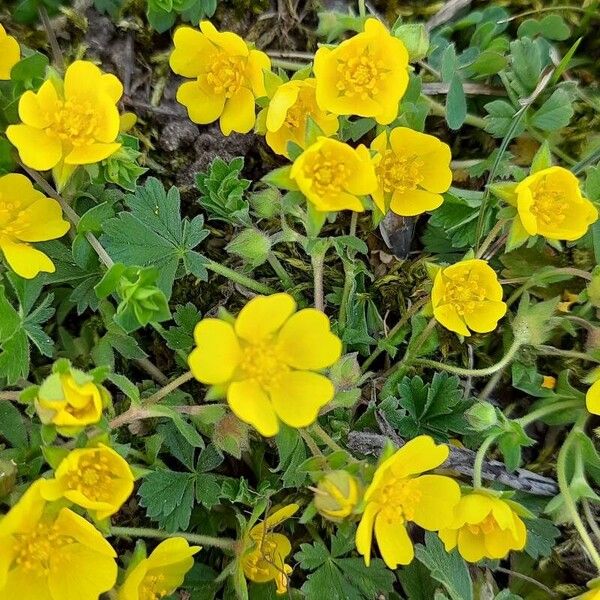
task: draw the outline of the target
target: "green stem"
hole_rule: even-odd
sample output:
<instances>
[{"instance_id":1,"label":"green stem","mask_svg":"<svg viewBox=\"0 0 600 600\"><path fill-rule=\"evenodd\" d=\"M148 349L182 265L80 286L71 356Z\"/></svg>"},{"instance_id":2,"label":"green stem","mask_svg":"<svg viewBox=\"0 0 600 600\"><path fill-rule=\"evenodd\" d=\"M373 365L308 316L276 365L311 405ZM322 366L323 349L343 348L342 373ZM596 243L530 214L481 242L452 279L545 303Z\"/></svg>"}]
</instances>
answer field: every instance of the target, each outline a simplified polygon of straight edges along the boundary
<instances>
[{"instance_id":1,"label":"green stem","mask_svg":"<svg viewBox=\"0 0 600 600\"><path fill-rule=\"evenodd\" d=\"M323 280L324 260L325 256L324 253L313 253L311 256L311 262L313 271L314 289L314 305L317 310L324 311L324 295Z\"/></svg>"},{"instance_id":2,"label":"green stem","mask_svg":"<svg viewBox=\"0 0 600 600\"><path fill-rule=\"evenodd\" d=\"M508 365L513 359L523 344L522 340L515 338L508 350L501 360L487 368L479 369L470 369L458 367L444 363L427 359L413 359L413 363L432 368L444 370L461 376L482 377L491 375Z\"/></svg>"},{"instance_id":3,"label":"green stem","mask_svg":"<svg viewBox=\"0 0 600 600\"><path fill-rule=\"evenodd\" d=\"M482 488L482 469L486 454L496 439L501 435L502 431L497 431L487 436L478 449L474 459L473 474L473 488Z\"/></svg>"},{"instance_id":4,"label":"green stem","mask_svg":"<svg viewBox=\"0 0 600 600\"><path fill-rule=\"evenodd\" d=\"M207 258L207 262L204 264L205 268L225 277L232 281L261 294L269 295L275 293L275 290L268 286L255 280L232 269Z\"/></svg>"},{"instance_id":5,"label":"green stem","mask_svg":"<svg viewBox=\"0 0 600 600\"><path fill-rule=\"evenodd\" d=\"M559 452L556 465L557 481L564 503L566 509L586 549L598 572L600 573L600 555L587 531L583 522L578 512L576 503L571 493L567 476L567 465L569 452L575 438L575 434L583 431L584 425L589 415L583 414L577 421L572 429L567 436Z\"/></svg>"},{"instance_id":6,"label":"green stem","mask_svg":"<svg viewBox=\"0 0 600 600\"><path fill-rule=\"evenodd\" d=\"M168 533L149 528L121 527L111 527L111 535L119 537L139 537L144 538L167 539L175 537L181 537L194 544L219 548L226 550L235 550L238 543L236 540L227 538L220 538L205 535L188 533L184 532Z\"/></svg>"},{"instance_id":7,"label":"green stem","mask_svg":"<svg viewBox=\"0 0 600 600\"><path fill-rule=\"evenodd\" d=\"M158 403L165 397L189 381L195 378L191 372L192 371L188 371L181 375L160 389L155 393L142 401L142 405L146 406Z\"/></svg>"},{"instance_id":8,"label":"green stem","mask_svg":"<svg viewBox=\"0 0 600 600\"><path fill-rule=\"evenodd\" d=\"M579 400L566 400L566 401L550 403L535 410L515 420L518 423L524 428L536 421L550 414L568 409L585 408Z\"/></svg>"},{"instance_id":9,"label":"green stem","mask_svg":"<svg viewBox=\"0 0 600 600\"><path fill-rule=\"evenodd\" d=\"M39 15L45 29L51 49L53 58L55 65L59 71L64 72L65 67L63 55L47 12L46 7L42 4L38 9Z\"/></svg>"},{"instance_id":10,"label":"green stem","mask_svg":"<svg viewBox=\"0 0 600 600\"><path fill-rule=\"evenodd\" d=\"M323 454L309 432L305 429L298 429L298 431L314 457L323 457Z\"/></svg>"},{"instance_id":11,"label":"green stem","mask_svg":"<svg viewBox=\"0 0 600 600\"><path fill-rule=\"evenodd\" d=\"M20 392L16 391L4 391L0 392L0 400L8 401L12 402L16 402L18 401L20 396Z\"/></svg>"},{"instance_id":12,"label":"green stem","mask_svg":"<svg viewBox=\"0 0 600 600\"><path fill-rule=\"evenodd\" d=\"M359 16L364 18L366 15L366 9L365 0L358 0L358 6Z\"/></svg>"},{"instance_id":13,"label":"green stem","mask_svg":"<svg viewBox=\"0 0 600 600\"><path fill-rule=\"evenodd\" d=\"M277 67L281 68L285 70L298 71L306 67L310 63L302 63L294 61L287 60L274 58L271 58L271 64L273 67Z\"/></svg>"},{"instance_id":14,"label":"green stem","mask_svg":"<svg viewBox=\"0 0 600 600\"><path fill-rule=\"evenodd\" d=\"M489 247L495 240L501 232L507 221L506 219L500 219L488 234L482 243L476 255L476 258L481 258L485 253Z\"/></svg>"},{"instance_id":15,"label":"green stem","mask_svg":"<svg viewBox=\"0 0 600 600\"><path fill-rule=\"evenodd\" d=\"M339 313L339 325L340 331L344 330L346 325L348 310L348 304L351 291L355 276L354 251L351 251L348 261L343 261L345 277ZM355 236L357 227L358 213L353 212L351 218L349 236Z\"/></svg>"},{"instance_id":16,"label":"green stem","mask_svg":"<svg viewBox=\"0 0 600 600\"><path fill-rule=\"evenodd\" d=\"M295 284L281 262L273 252L270 252L267 259L270 265L279 278L284 287L284 289L288 290L294 287Z\"/></svg>"},{"instance_id":17,"label":"green stem","mask_svg":"<svg viewBox=\"0 0 600 600\"><path fill-rule=\"evenodd\" d=\"M582 498L582 504L584 511L585 516L590 528L594 534L598 543L600 543L600 529L597 522L595 517L591 508L591 504L587 498Z\"/></svg>"},{"instance_id":18,"label":"green stem","mask_svg":"<svg viewBox=\"0 0 600 600\"><path fill-rule=\"evenodd\" d=\"M595 358L592 356L581 352L570 350L559 349L552 346L544 345L539 345L536 349L538 355L557 356L561 356L566 358L570 358L587 361L593 362L600 363L600 360Z\"/></svg>"},{"instance_id":19,"label":"green stem","mask_svg":"<svg viewBox=\"0 0 600 600\"><path fill-rule=\"evenodd\" d=\"M315 421L311 427L312 429L325 444L334 452L345 452L345 450L331 438L327 432L321 427L319 423Z\"/></svg>"}]
</instances>

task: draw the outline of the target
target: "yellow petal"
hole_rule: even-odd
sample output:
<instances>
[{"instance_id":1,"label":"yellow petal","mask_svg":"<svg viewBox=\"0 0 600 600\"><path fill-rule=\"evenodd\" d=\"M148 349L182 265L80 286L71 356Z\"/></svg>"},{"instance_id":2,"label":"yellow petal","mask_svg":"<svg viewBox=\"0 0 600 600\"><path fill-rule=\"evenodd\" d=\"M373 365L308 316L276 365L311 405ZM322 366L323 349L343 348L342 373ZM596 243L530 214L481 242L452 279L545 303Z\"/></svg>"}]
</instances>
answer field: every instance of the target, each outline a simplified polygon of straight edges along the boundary
<instances>
[{"instance_id":1,"label":"yellow petal","mask_svg":"<svg viewBox=\"0 0 600 600\"><path fill-rule=\"evenodd\" d=\"M277 386L269 389L270 396L273 407L279 418L289 426L298 428L305 427L315 422L320 409L332 400L335 390L331 381L322 375L308 371L290 371L280 376Z\"/></svg>"},{"instance_id":2,"label":"yellow petal","mask_svg":"<svg viewBox=\"0 0 600 600\"><path fill-rule=\"evenodd\" d=\"M299 509L299 504L293 503L288 505L284 506L270 514L267 517L264 521L263 524L266 530L272 529L286 520L293 516Z\"/></svg>"},{"instance_id":3,"label":"yellow petal","mask_svg":"<svg viewBox=\"0 0 600 600\"><path fill-rule=\"evenodd\" d=\"M481 522L490 514L492 507L492 499L487 495L474 492L461 497L462 498L455 510L456 522L461 526L466 523L469 524L476 524Z\"/></svg>"},{"instance_id":4,"label":"yellow petal","mask_svg":"<svg viewBox=\"0 0 600 600\"><path fill-rule=\"evenodd\" d=\"M116 558L116 552L95 527L81 516L66 508L62 508L59 513L55 523L57 529L63 535L72 537L81 545L95 552L97 555L112 558Z\"/></svg>"},{"instance_id":5,"label":"yellow petal","mask_svg":"<svg viewBox=\"0 0 600 600\"><path fill-rule=\"evenodd\" d=\"M48 256L28 244L12 241L5 237L0 239L0 247L9 266L15 273L26 279L32 279L41 272L46 272L53 273L55 270L55 266Z\"/></svg>"},{"instance_id":6,"label":"yellow petal","mask_svg":"<svg viewBox=\"0 0 600 600\"><path fill-rule=\"evenodd\" d=\"M45 241L60 238L69 230L70 224L62 218L62 209L57 201L49 198L41 198L21 212L21 219L28 220L30 224L24 228L19 232L18 237L21 241L32 242Z\"/></svg>"},{"instance_id":7,"label":"yellow petal","mask_svg":"<svg viewBox=\"0 0 600 600\"><path fill-rule=\"evenodd\" d=\"M56 109L56 104L58 100L58 96L55 87L51 80L47 80L42 84L37 93L29 90L22 95L19 101L19 117L24 124L40 129L47 127L51 122L51 116Z\"/></svg>"},{"instance_id":8,"label":"yellow petal","mask_svg":"<svg viewBox=\"0 0 600 600\"><path fill-rule=\"evenodd\" d=\"M374 503L367 503L356 532L355 539L356 548L359 554L363 555L365 563L368 567L370 563L371 553L372 537L375 518L379 508Z\"/></svg>"},{"instance_id":9,"label":"yellow petal","mask_svg":"<svg viewBox=\"0 0 600 600\"><path fill-rule=\"evenodd\" d=\"M178 28L175 32L173 38L175 48L171 54L169 60L170 67L176 73L185 77L194 78L202 73L206 72L213 59L214 56L218 51L214 44L201 32L193 28L186 26Z\"/></svg>"},{"instance_id":10,"label":"yellow petal","mask_svg":"<svg viewBox=\"0 0 600 600\"><path fill-rule=\"evenodd\" d=\"M26 209L37 201L45 197L42 193L34 188L30 180L22 174L10 173L0 177L0 196L8 200L20 210Z\"/></svg>"},{"instance_id":11,"label":"yellow petal","mask_svg":"<svg viewBox=\"0 0 600 600\"><path fill-rule=\"evenodd\" d=\"M468 327L473 331L480 333L484 333L492 331L496 328L499 320L506 314L507 306L504 302L496 302L487 300L477 304L473 312L465 314L464 318Z\"/></svg>"},{"instance_id":12,"label":"yellow petal","mask_svg":"<svg viewBox=\"0 0 600 600\"><path fill-rule=\"evenodd\" d=\"M100 80L101 85L103 89L114 104L115 104L121 99L123 92L123 86L120 80L113 74L102 74Z\"/></svg>"},{"instance_id":13,"label":"yellow petal","mask_svg":"<svg viewBox=\"0 0 600 600\"><path fill-rule=\"evenodd\" d=\"M225 98L224 94L216 95L202 78L198 80L184 83L178 88L177 95L177 101L187 108L189 117L194 123L201 124L207 124L216 121L222 113L225 105Z\"/></svg>"},{"instance_id":14,"label":"yellow petal","mask_svg":"<svg viewBox=\"0 0 600 600\"><path fill-rule=\"evenodd\" d=\"M77 101L84 97L87 100L97 97L98 93L106 93L102 79L103 72L94 63L84 60L78 60L69 65L65 73L64 82L64 94L66 99L70 99Z\"/></svg>"},{"instance_id":15,"label":"yellow petal","mask_svg":"<svg viewBox=\"0 0 600 600\"><path fill-rule=\"evenodd\" d=\"M433 313L437 321L447 329L466 337L470 336L470 332L466 326L464 320L457 312L453 305L449 304L445 304L440 306L434 306Z\"/></svg>"},{"instance_id":16,"label":"yellow petal","mask_svg":"<svg viewBox=\"0 0 600 600\"><path fill-rule=\"evenodd\" d=\"M271 61L266 53L254 49L249 51L247 66L247 74L253 93L256 97L261 97L266 96L266 93L264 79L264 70L271 70Z\"/></svg>"},{"instance_id":17,"label":"yellow petal","mask_svg":"<svg viewBox=\"0 0 600 600\"><path fill-rule=\"evenodd\" d=\"M200 24L200 28L203 34L214 44L226 51L229 55L240 56L247 56L249 52L246 42L239 36L232 32L221 32L217 31L210 21L202 21Z\"/></svg>"},{"instance_id":18,"label":"yellow petal","mask_svg":"<svg viewBox=\"0 0 600 600\"><path fill-rule=\"evenodd\" d=\"M296 103L300 89L296 81L290 81L283 84L278 87L269 103L267 110L266 125L268 131L275 132L283 126L289 109Z\"/></svg>"},{"instance_id":19,"label":"yellow petal","mask_svg":"<svg viewBox=\"0 0 600 600\"><path fill-rule=\"evenodd\" d=\"M274 334L290 317L296 309L296 303L291 295L284 293L278 293L267 296L257 296L248 302L241 310L235 322L235 332L241 338L249 342L257 342Z\"/></svg>"},{"instance_id":20,"label":"yellow petal","mask_svg":"<svg viewBox=\"0 0 600 600\"><path fill-rule=\"evenodd\" d=\"M80 146L72 149L70 153L65 158L65 163L72 165L81 165L97 163L109 157L117 151L121 147L121 143L93 143L85 146ZM117 119L117 131L118 129L118 117Z\"/></svg>"},{"instance_id":21,"label":"yellow petal","mask_svg":"<svg viewBox=\"0 0 600 600\"><path fill-rule=\"evenodd\" d=\"M458 538L458 529L443 529L438 532L438 536L444 544L446 552L450 552L456 547Z\"/></svg>"},{"instance_id":22,"label":"yellow petal","mask_svg":"<svg viewBox=\"0 0 600 600\"><path fill-rule=\"evenodd\" d=\"M23 568L19 567L11 570L7 578L5 587L0 588L1 597L9 599L16 598L20 600L55 600L56 597L51 594L46 577L39 575L37 571L32 572Z\"/></svg>"},{"instance_id":23,"label":"yellow petal","mask_svg":"<svg viewBox=\"0 0 600 600\"><path fill-rule=\"evenodd\" d=\"M42 171L48 170L54 167L59 161L62 155L62 147L60 141L55 138L50 137L42 130L27 125L20 124L16 125L9 125L6 130L6 135L11 143L16 146L22 161L25 165L35 170Z\"/></svg>"},{"instance_id":24,"label":"yellow petal","mask_svg":"<svg viewBox=\"0 0 600 600\"><path fill-rule=\"evenodd\" d=\"M20 48L19 44L15 38L6 34L3 28L0 34L0 80L10 80L12 67L20 60Z\"/></svg>"},{"instance_id":25,"label":"yellow petal","mask_svg":"<svg viewBox=\"0 0 600 600\"><path fill-rule=\"evenodd\" d=\"M464 559L470 562L476 562L482 559L486 555L485 540L483 534L474 534L466 527L462 527L458 533L458 544L457 544L459 552Z\"/></svg>"},{"instance_id":26,"label":"yellow petal","mask_svg":"<svg viewBox=\"0 0 600 600\"><path fill-rule=\"evenodd\" d=\"M277 344L281 354L288 365L297 369L310 370L318 370L331 366L341 357L342 344L340 339L330 331L330 323L328 317L321 311L310 308L306 308L292 315L283 325L277 338Z\"/></svg>"},{"instance_id":27,"label":"yellow petal","mask_svg":"<svg viewBox=\"0 0 600 600\"><path fill-rule=\"evenodd\" d=\"M414 557L414 548L405 526L402 521L391 521L385 518L380 512L375 519L375 534L380 552L383 559L387 566L391 569L396 569L398 565L408 565Z\"/></svg>"},{"instance_id":28,"label":"yellow petal","mask_svg":"<svg viewBox=\"0 0 600 600\"><path fill-rule=\"evenodd\" d=\"M439 466L445 462L448 456L449 452L448 446L444 444L436 444L430 436L425 435L421 435L409 441L392 456L389 460L390 467L396 477L401 478L431 470Z\"/></svg>"},{"instance_id":29,"label":"yellow petal","mask_svg":"<svg viewBox=\"0 0 600 600\"><path fill-rule=\"evenodd\" d=\"M443 196L425 190L415 189L403 192L397 190L393 193L390 205L390 209L395 213L402 216L413 216L422 214L422 213L434 210L440 206L443 202Z\"/></svg>"},{"instance_id":30,"label":"yellow petal","mask_svg":"<svg viewBox=\"0 0 600 600\"><path fill-rule=\"evenodd\" d=\"M588 411L592 414L600 415L600 380L595 381L586 392L586 406Z\"/></svg>"},{"instance_id":31,"label":"yellow petal","mask_svg":"<svg viewBox=\"0 0 600 600\"><path fill-rule=\"evenodd\" d=\"M255 102L253 94L248 88L240 87L238 91L231 97L226 100L224 109L220 119L220 128L224 135L228 136L233 131L241 133L248 133L254 125L256 119L255 110Z\"/></svg>"},{"instance_id":32,"label":"yellow petal","mask_svg":"<svg viewBox=\"0 0 600 600\"><path fill-rule=\"evenodd\" d=\"M104 96L95 103L94 110L97 120L97 124L93 134L96 142L100 142L105 144L109 144L115 142L121 126L121 119L117 108L108 98L108 96Z\"/></svg>"},{"instance_id":33,"label":"yellow petal","mask_svg":"<svg viewBox=\"0 0 600 600\"><path fill-rule=\"evenodd\" d=\"M196 326L194 332L194 337L197 347L189 354L188 362L191 372L197 380L210 385L216 385L228 382L232 377L239 363L241 356L241 352L237 337L232 325L219 319L208 318L200 321Z\"/></svg>"},{"instance_id":34,"label":"yellow petal","mask_svg":"<svg viewBox=\"0 0 600 600\"><path fill-rule=\"evenodd\" d=\"M454 510L461 498L460 486L450 477L435 475L423 475L413 480L411 484L418 493L418 501L415 506L412 520L425 530L435 531L450 526L453 520Z\"/></svg>"},{"instance_id":35,"label":"yellow petal","mask_svg":"<svg viewBox=\"0 0 600 600\"><path fill-rule=\"evenodd\" d=\"M266 394L259 384L253 380L246 380L232 383L228 388L227 399L229 405L234 414L241 420L251 425L262 435L266 437L270 437L276 435L279 430L279 425L277 416Z\"/></svg>"}]
</instances>

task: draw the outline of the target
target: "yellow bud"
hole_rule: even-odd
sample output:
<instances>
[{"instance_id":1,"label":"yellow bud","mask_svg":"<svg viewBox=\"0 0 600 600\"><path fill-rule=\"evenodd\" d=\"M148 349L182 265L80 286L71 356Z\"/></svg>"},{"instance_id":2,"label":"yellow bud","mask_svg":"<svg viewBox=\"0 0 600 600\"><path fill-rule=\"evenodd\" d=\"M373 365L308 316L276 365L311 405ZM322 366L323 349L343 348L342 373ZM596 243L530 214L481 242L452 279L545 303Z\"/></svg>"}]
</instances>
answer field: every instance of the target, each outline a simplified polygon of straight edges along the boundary
<instances>
[{"instance_id":1,"label":"yellow bud","mask_svg":"<svg viewBox=\"0 0 600 600\"><path fill-rule=\"evenodd\" d=\"M328 473L320 480L315 491L315 506L318 512L325 518L335 522L340 521L352 514L360 499L361 491L361 487L357 479L345 471L341 470L337 470Z\"/></svg>"}]
</instances>

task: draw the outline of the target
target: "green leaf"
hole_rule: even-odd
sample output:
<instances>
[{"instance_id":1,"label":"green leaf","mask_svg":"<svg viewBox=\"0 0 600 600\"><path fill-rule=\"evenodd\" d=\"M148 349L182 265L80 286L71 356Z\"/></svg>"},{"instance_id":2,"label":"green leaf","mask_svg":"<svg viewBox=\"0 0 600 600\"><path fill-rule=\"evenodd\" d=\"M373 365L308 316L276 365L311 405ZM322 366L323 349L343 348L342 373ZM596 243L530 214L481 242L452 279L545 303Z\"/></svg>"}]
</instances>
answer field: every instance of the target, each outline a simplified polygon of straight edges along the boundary
<instances>
[{"instance_id":1,"label":"green leaf","mask_svg":"<svg viewBox=\"0 0 600 600\"><path fill-rule=\"evenodd\" d=\"M177 306L173 315L176 325L171 327L165 332L164 336L168 346L173 350L190 351L194 343L193 333L196 325L201 320L201 313L190 301L185 305L181 305Z\"/></svg>"},{"instance_id":2,"label":"green leaf","mask_svg":"<svg viewBox=\"0 0 600 600\"><path fill-rule=\"evenodd\" d=\"M153 416L160 417L166 417L172 420L173 423L178 430L191 446L203 448L205 444L198 431L183 418L181 414L177 412L170 407L165 405L153 405L146 408L146 410Z\"/></svg>"},{"instance_id":3,"label":"green leaf","mask_svg":"<svg viewBox=\"0 0 600 600\"><path fill-rule=\"evenodd\" d=\"M125 196L125 202L132 212L122 212L116 217L105 222L102 242L115 262L121 262L128 266L155 266L159 273L157 284L169 299L174 281L179 274L178 270L181 265L184 272L203 280L207 280L207 273L203 264L205 259L193 249L208 235L202 216L197 216L192 220L181 217L180 195L178 189L172 186L167 193L161 182L150 176L143 187L138 187L135 194Z\"/></svg>"},{"instance_id":4,"label":"green leaf","mask_svg":"<svg viewBox=\"0 0 600 600\"><path fill-rule=\"evenodd\" d=\"M431 600L434 596L438 584L432 578L428 570L422 563L417 560L413 560L409 565L397 571L399 579L408 600Z\"/></svg>"},{"instance_id":5,"label":"green leaf","mask_svg":"<svg viewBox=\"0 0 600 600\"><path fill-rule=\"evenodd\" d=\"M455 74L450 82L449 88L446 101L446 120L450 129L457 130L462 126L466 118L467 112L467 107L466 98L463 87L463 83L458 74Z\"/></svg>"},{"instance_id":6,"label":"green leaf","mask_svg":"<svg viewBox=\"0 0 600 600\"><path fill-rule=\"evenodd\" d=\"M119 16L124 0L94 0L94 6L98 12L108 14L111 18L115 19Z\"/></svg>"},{"instance_id":7,"label":"green leaf","mask_svg":"<svg viewBox=\"0 0 600 600\"><path fill-rule=\"evenodd\" d=\"M484 105L484 107L488 114L484 119L485 123L485 131L498 138L504 137L508 133L517 110L508 102L504 100L495 100ZM524 131L524 124L520 123L514 133L515 137Z\"/></svg>"},{"instance_id":8,"label":"green leaf","mask_svg":"<svg viewBox=\"0 0 600 600\"><path fill-rule=\"evenodd\" d=\"M282 425L275 439L279 456L279 465L273 470L280 473L281 483L282 487L301 487L306 481L307 477L307 473L299 470L298 466L306 460L307 456L304 443L297 430L287 426Z\"/></svg>"},{"instance_id":9,"label":"green leaf","mask_svg":"<svg viewBox=\"0 0 600 600\"><path fill-rule=\"evenodd\" d=\"M524 551L535 560L545 557L549 557L552 553L556 546L556 540L560 537L561 532L550 520L541 518L529 519L525 521L527 528L527 543Z\"/></svg>"},{"instance_id":10,"label":"green leaf","mask_svg":"<svg viewBox=\"0 0 600 600\"><path fill-rule=\"evenodd\" d=\"M442 542L436 534L431 532L425 532L425 545L418 544L415 549L416 558L428 568L432 577L443 585L453 600L473 600L473 587L468 567L457 551L446 552Z\"/></svg>"},{"instance_id":11,"label":"green leaf","mask_svg":"<svg viewBox=\"0 0 600 600\"><path fill-rule=\"evenodd\" d=\"M162 529L169 533L177 531L185 531L189 525L195 495L194 490L195 475L191 473L183 473L164 470L152 472L145 477L138 491L140 499L140 506L146 508L146 513L149 518L157 522Z\"/></svg>"},{"instance_id":12,"label":"green leaf","mask_svg":"<svg viewBox=\"0 0 600 600\"><path fill-rule=\"evenodd\" d=\"M17 407L9 401L2 400L0 403L0 438L5 438L14 448L26 448L28 444L28 436L23 417Z\"/></svg>"},{"instance_id":13,"label":"green leaf","mask_svg":"<svg viewBox=\"0 0 600 600\"><path fill-rule=\"evenodd\" d=\"M549 168L552 164L552 158L549 144L547 140L545 140L540 147L536 153L532 161L531 168L531 172L532 174L545 169Z\"/></svg>"},{"instance_id":14,"label":"green leaf","mask_svg":"<svg viewBox=\"0 0 600 600\"><path fill-rule=\"evenodd\" d=\"M514 74L522 87L529 92L533 91L539 82L542 68L542 62L540 48L531 38L523 38L510 43L510 50Z\"/></svg>"},{"instance_id":15,"label":"green leaf","mask_svg":"<svg viewBox=\"0 0 600 600\"><path fill-rule=\"evenodd\" d=\"M567 125L572 117L574 112L569 94L563 89L556 89L546 101L533 115L530 119L530 122L533 126L548 132L555 131Z\"/></svg>"}]
</instances>

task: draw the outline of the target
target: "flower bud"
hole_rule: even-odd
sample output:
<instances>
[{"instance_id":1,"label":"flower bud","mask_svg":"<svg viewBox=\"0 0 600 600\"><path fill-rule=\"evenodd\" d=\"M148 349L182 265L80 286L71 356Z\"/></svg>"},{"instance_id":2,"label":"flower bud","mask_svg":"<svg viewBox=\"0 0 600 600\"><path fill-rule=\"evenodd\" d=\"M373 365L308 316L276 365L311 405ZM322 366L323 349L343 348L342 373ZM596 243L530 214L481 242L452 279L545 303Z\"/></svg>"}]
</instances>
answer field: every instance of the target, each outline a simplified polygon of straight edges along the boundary
<instances>
[{"instance_id":1,"label":"flower bud","mask_svg":"<svg viewBox=\"0 0 600 600\"><path fill-rule=\"evenodd\" d=\"M314 501L317 511L324 517L332 521L337 522L351 515L360 499L360 485L357 479L345 471L341 470L337 470L328 473L319 481L316 489Z\"/></svg>"},{"instance_id":2,"label":"flower bud","mask_svg":"<svg viewBox=\"0 0 600 600\"><path fill-rule=\"evenodd\" d=\"M262 264L267 260L271 247L271 242L269 236L257 229L249 228L244 230L229 243L226 248L227 252L234 254L238 256L247 262L254 268Z\"/></svg>"},{"instance_id":3,"label":"flower bud","mask_svg":"<svg viewBox=\"0 0 600 600\"><path fill-rule=\"evenodd\" d=\"M430 45L429 36L427 31L423 24L415 24L411 23L398 26L394 31L394 36L401 40L404 44L408 52L410 62L415 62L423 59L426 55Z\"/></svg>"},{"instance_id":4,"label":"flower bud","mask_svg":"<svg viewBox=\"0 0 600 600\"><path fill-rule=\"evenodd\" d=\"M10 494L14 488L16 483L17 467L15 463L11 460L0 459L0 499L4 498Z\"/></svg>"},{"instance_id":5,"label":"flower bud","mask_svg":"<svg viewBox=\"0 0 600 600\"><path fill-rule=\"evenodd\" d=\"M273 187L268 187L252 194L249 199L251 207L258 217L267 219L275 216L281 206L281 192L277 189Z\"/></svg>"},{"instance_id":6,"label":"flower bud","mask_svg":"<svg viewBox=\"0 0 600 600\"><path fill-rule=\"evenodd\" d=\"M471 408L466 411L465 416L471 427L476 431L485 431L497 424L497 413L494 406L487 402L476 402Z\"/></svg>"}]
</instances>

